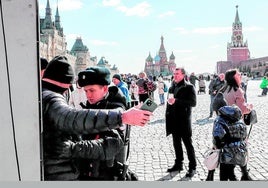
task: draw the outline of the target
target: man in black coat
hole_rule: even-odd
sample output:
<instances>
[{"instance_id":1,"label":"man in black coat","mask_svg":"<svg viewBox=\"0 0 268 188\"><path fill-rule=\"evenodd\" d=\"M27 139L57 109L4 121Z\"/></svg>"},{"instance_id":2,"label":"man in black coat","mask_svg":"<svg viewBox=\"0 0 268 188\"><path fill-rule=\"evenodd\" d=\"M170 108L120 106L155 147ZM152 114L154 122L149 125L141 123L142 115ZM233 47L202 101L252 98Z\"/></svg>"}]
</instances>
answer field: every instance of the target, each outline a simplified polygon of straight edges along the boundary
<instances>
[{"instance_id":1,"label":"man in black coat","mask_svg":"<svg viewBox=\"0 0 268 188\"><path fill-rule=\"evenodd\" d=\"M173 82L169 90L169 96L173 95L175 97L169 97L167 106L166 111L166 130L167 136L172 133L173 140L173 144L175 152L175 163L173 167L168 169L167 172L178 171L183 171L183 162L184 158L183 155L182 142L183 142L187 151L187 155L189 160L189 169L185 176L191 178L196 172L196 161L194 148L192 144L192 136L191 119L192 107L196 107L196 92L194 86L185 80L185 70L182 68L176 68L174 72L174 77Z\"/></svg>"}]
</instances>

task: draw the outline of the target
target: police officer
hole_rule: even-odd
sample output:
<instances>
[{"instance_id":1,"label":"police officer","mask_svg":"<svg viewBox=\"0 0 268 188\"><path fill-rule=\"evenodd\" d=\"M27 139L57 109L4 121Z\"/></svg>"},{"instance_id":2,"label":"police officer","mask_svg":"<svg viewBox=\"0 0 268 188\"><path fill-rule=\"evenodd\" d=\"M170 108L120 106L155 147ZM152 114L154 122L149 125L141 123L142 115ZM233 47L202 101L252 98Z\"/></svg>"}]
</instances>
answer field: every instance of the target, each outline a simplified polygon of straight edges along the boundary
<instances>
[{"instance_id":1,"label":"police officer","mask_svg":"<svg viewBox=\"0 0 268 188\"><path fill-rule=\"evenodd\" d=\"M90 67L83 71L79 72L78 77L77 85L83 88L85 92L87 99L86 103L81 103L81 106L86 109L118 109L127 110L127 103L126 98L122 92L118 87L114 86L109 86L111 82L110 76L110 72L107 68L95 66L96 67ZM129 133L126 125L113 131L107 131L94 134L86 134L82 135L82 140L91 140L97 138L104 138L107 136L112 136L115 131L121 136L122 141L124 141L126 147L123 147L113 160L110 160L108 164L107 161L93 160L86 160L80 161L81 170L83 171L82 179L109 180L125 180L124 174L126 173L127 168L124 168L125 163L127 158L127 153L129 141L127 137Z\"/></svg>"}]
</instances>

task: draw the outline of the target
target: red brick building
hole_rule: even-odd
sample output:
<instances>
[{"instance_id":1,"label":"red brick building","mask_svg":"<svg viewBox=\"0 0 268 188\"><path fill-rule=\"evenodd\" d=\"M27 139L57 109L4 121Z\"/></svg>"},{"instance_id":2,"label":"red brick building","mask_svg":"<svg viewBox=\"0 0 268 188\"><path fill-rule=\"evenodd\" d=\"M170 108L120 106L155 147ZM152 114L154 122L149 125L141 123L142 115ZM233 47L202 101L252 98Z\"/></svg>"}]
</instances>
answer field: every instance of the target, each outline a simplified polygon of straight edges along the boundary
<instances>
[{"instance_id":1,"label":"red brick building","mask_svg":"<svg viewBox=\"0 0 268 188\"><path fill-rule=\"evenodd\" d=\"M251 59L250 56L250 52L248 46L248 42L243 40L242 23L239 18L238 10L238 6L236 6L236 10L235 21L233 22L232 29L232 33L231 40L232 41L227 44L227 61L218 61L217 64L217 68L216 66L217 73L224 73L229 69L233 68L237 68L242 72L246 72L251 75L254 76L263 76L267 71L268 73L268 56L264 57Z\"/></svg>"}]
</instances>

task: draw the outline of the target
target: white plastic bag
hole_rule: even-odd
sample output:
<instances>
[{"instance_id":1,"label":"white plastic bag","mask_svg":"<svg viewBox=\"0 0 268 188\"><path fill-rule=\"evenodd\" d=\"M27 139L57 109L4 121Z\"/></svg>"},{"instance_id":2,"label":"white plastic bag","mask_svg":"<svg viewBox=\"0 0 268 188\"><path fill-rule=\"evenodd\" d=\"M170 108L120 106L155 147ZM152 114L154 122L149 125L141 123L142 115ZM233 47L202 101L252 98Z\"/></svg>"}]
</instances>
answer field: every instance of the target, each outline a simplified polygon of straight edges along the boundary
<instances>
[{"instance_id":1,"label":"white plastic bag","mask_svg":"<svg viewBox=\"0 0 268 188\"><path fill-rule=\"evenodd\" d=\"M207 170L213 170L217 168L219 164L220 150L221 149L211 149L207 150L204 154L204 162L203 160L204 165L209 169Z\"/></svg>"}]
</instances>

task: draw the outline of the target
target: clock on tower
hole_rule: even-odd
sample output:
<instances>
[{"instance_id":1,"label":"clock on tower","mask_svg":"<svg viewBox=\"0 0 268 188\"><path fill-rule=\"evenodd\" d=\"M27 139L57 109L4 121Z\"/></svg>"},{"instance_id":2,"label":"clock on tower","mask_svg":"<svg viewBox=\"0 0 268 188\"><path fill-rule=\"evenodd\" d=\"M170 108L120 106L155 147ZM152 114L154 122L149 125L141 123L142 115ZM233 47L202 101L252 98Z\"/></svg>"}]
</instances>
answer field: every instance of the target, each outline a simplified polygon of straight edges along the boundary
<instances>
[{"instance_id":1,"label":"clock on tower","mask_svg":"<svg viewBox=\"0 0 268 188\"><path fill-rule=\"evenodd\" d=\"M236 38L237 41L240 41L241 40L241 36L239 35L237 35Z\"/></svg>"}]
</instances>

